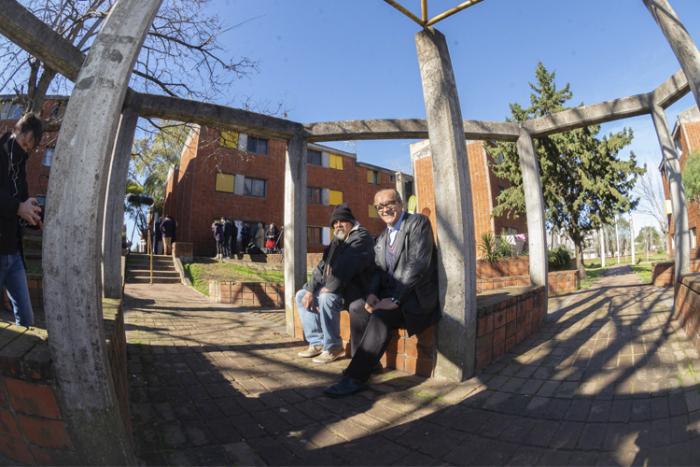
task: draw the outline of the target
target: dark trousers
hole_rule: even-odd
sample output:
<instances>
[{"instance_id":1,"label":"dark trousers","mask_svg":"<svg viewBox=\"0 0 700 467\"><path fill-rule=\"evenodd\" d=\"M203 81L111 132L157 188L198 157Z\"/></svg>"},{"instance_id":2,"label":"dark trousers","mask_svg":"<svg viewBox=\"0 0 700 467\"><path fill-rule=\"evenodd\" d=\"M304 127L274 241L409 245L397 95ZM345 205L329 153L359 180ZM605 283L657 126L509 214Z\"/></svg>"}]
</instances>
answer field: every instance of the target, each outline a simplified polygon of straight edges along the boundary
<instances>
[{"instance_id":1,"label":"dark trousers","mask_svg":"<svg viewBox=\"0 0 700 467\"><path fill-rule=\"evenodd\" d=\"M369 314L364 308L364 300L356 300L349 306L351 333L352 361L344 372L345 375L364 382L369 379L372 369L378 364L388 345L392 335L391 331L405 326L403 314L400 309L390 310L378 310Z\"/></svg>"}]
</instances>

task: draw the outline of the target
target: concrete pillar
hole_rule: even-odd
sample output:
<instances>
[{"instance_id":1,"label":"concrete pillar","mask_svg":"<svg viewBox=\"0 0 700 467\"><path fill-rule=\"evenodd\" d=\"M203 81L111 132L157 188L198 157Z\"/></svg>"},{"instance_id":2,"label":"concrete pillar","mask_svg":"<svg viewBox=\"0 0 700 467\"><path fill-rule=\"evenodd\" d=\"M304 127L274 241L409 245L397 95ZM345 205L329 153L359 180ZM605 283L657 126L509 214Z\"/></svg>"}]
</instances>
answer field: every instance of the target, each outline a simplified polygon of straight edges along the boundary
<instances>
[{"instance_id":1,"label":"concrete pillar","mask_svg":"<svg viewBox=\"0 0 700 467\"><path fill-rule=\"evenodd\" d=\"M543 193L540 176L540 171L532 139L525 130L521 128L519 138L517 142L517 146L525 196L526 213L528 233L529 267L530 280L533 285L548 287L547 281L548 267L545 222L545 210ZM544 297L548 295L546 289Z\"/></svg>"},{"instance_id":2,"label":"concrete pillar","mask_svg":"<svg viewBox=\"0 0 700 467\"><path fill-rule=\"evenodd\" d=\"M689 229L687 207L682 181L682 177L679 156L675 149L672 137L670 133L664 111L659 105L653 104L651 116L656 130L658 140L661 147L662 156L667 172L671 197L674 231L675 253L674 284L678 283L681 275L689 271L690 261L690 234Z\"/></svg>"},{"instance_id":3,"label":"concrete pillar","mask_svg":"<svg viewBox=\"0 0 700 467\"><path fill-rule=\"evenodd\" d=\"M680 64L682 69L688 80L690 88L695 98L696 103L700 108L700 52L690 35L671 6L668 0L642 0L649 10L664 34L670 45Z\"/></svg>"},{"instance_id":4,"label":"concrete pillar","mask_svg":"<svg viewBox=\"0 0 700 467\"><path fill-rule=\"evenodd\" d=\"M601 262L601 266L602 268L606 267L606 256L605 237L604 226L601 226L599 230L600 255Z\"/></svg>"},{"instance_id":5,"label":"concrete pillar","mask_svg":"<svg viewBox=\"0 0 700 467\"><path fill-rule=\"evenodd\" d=\"M620 250L619 233L617 217L616 215L615 220L615 226L616 246L616 261L619 266L620 263Z\"/></svg>"},{"instance_id":6,"label":"concrete pillar","mask_svg":"<svg viewBox=\"0 0 700 467\"><path fill-rule=\"evenodd\" d=\"M296 293L306 281L307 227L307 199L306 188L307 184L306 157L306 142L301 134L296 134L287 144L284 185L284 246L285 303L286 329L289 335L301 338L303 336L295 336L294 317L296 303L294 299Z\"/></svg>"},{"instance_id":7,"label":"concrete pillar","mask_svg":"<svg viewBox=\"0 0 700 467\"><path fill-rule=\"evenodd\" d=\"M160 4L160 0L121 0L116 2L91 47L77 79L64 116L56 147L56 155L49 183L43 247L43 277L44 303L51 355L63 413L82 464L135 464L131 442L122 421L105 346L100 262L106 186L117 127L133 65L152 20Z\"/></svg>"},{"instance_id":8,"label":"concrete pillar","mask_svg":"<svg viewBox=\"0 0 700 467\"><path fill-rule=\"evenodd\" d=\"M461 381L473 375L475 369L476 351L476 267L473 210L467 153L464 135L463 121L451 62L445 38L438 30L428 29L417 33L416 41L431 149L433 178L440 183L435 183L435 203L436 207L440 304L442 308L442 316L438 330L438 351L434 376L454 381Z\"/></svg>"},{"instance_id":9,"label":"concrete pillar","mask_svg":"<svg viewBox=\"0 0 700 467\"><path fill-rule=\"evenodd\" d=\"M124 214L125 181L128 176L128 170L136 125L138 120L138 115L128 110L122 114L112 156L106 195L104 228L103 229L103 261L102 265L103 281L103 295L108 298L120 298L122 289L121 264L122 245L121 238L121 232Z\"/></svg>"}]
</instances>

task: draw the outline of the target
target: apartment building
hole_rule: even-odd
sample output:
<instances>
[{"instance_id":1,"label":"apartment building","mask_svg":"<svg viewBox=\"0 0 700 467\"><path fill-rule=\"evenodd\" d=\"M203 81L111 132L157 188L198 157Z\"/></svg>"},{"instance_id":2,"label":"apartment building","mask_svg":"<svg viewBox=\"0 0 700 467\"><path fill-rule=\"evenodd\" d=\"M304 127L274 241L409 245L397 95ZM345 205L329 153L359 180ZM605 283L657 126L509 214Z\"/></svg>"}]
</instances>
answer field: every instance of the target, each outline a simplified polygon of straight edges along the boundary
<instances>
[{"instance_id":1,"label":"apartment building","mask_svg":"<svg viewBox=\"0 0 700 467\"><path fill-rule=\"evenodd\" d=\"M177 240L193 243L195 255L213 255L214 243L210 227L214 219L224 216L253 225L274 223L280 227L283 221L284 172L286 147L286 140L266 138L233 130L222 130L205 127L195 127L191 132L181 154L179 166L171 170L166 183L164 213L174 216L178 223ZM379 189L397 187L410 195L412 190L412 176L358 161L356 154L317 144L309 144L307 150L307 220L308 252L320 252L330 241L329 217L334 206L343 203L349 204L359 222L375 235L381 232L384 226L373 207L373 196Z\"/></svg>"}]
</instances>

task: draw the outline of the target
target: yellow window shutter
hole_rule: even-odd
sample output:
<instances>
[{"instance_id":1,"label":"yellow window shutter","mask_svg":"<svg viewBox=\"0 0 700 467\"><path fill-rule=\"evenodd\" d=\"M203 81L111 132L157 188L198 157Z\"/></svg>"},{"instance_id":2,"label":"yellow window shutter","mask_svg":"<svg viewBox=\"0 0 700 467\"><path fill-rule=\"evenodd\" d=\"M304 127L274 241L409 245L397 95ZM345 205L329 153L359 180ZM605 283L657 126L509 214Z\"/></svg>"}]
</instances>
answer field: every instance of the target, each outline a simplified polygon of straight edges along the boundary
<instances>
[{"instance_id":1,"label":"yellow window shutter","mask_svg":"<svg viewBox=\"0 0 700 467\"><path fill-rule=\"evenodd\" d=\"M233 193L234 189L234 176L228 174L218 173L216 176L216 191Z\"/></svg>"},{"instance_id":2,"label":"yellow window shutter","mask_svg":"<svg viewBox=\"0 0 700 467\"><path fill-rule=\"evenodd\" d=\"M378 218L378 214L375 208L371 203L369 206L368 204L368 213L370 218Z\"/></svg>"},{"instance_id":3,"label":"yellow window shutter","mask_svg":"<svg viewBox=\"0 0 700 467\"><path fill-rule=\"evenodd\" d=\"M330 190L329 195L329 204L332 205L338 205L343 203L343 193L340 191Z\"/></svg>"},{"instance_id":4,"label":"yellow window shutter","mask_svg":"<svg viewBox=\"0 0 700 467\"><path fill-rule=\"evenodd\" d=\"M220 145L227 148L234 149L238 149L238 132L233 130L222 130L220 134Z\"/></svg>"},{"instance_id":5,"label":"yellow window shutter","mask_svg":"<svg viewBox=\"0 0 700 467\"><path fill-rule=\"evenodd\" d=\"M332 168L339 170L343 170L343 157L335 154L330 154L330 158L329 165Z\"/></svg>"}]
</instances>

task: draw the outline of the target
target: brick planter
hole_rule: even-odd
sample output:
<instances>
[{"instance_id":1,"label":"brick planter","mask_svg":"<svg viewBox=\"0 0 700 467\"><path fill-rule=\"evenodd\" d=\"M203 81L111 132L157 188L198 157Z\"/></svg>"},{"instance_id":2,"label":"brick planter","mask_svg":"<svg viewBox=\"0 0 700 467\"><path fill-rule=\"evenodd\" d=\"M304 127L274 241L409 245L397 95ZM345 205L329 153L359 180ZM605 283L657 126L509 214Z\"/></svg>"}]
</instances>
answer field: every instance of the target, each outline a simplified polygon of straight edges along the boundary
<instances>
[{"instance_id":1,"label":"brick planter","mask_svg":"<svg viewBox=\"0 0 700 467\"><path fill-rule=\"evenodd\" d=\"M652 285L659 287L670 287L673 285L674 261L666 261L654 263L652 273ZM696 272L700 272L700 260L691 258L689 268L691 273Z\"/></svg>"},{"instance_id":2,"label":"brick planter","mask_svg":"<svg viewBox=\"0 0 700 467\"><path fill-rule=\"evenodd\" d=\"M683 276L676 297L676 307L674 317L684 329L688 338L692 341L696 348L700 351L700 273L696 272Z\"/></svg>"},{"instance_id":3,"label":"brick planter","mask_svg":"<svg viewBox=\"0 0 700 467\"><path fill-rule=\"evenodd\" d=\"M481 369L507 352L514 346L536 332L540 327L545 315L545 306L544 287L516 287L489 292L477 297L477 313L478 317L477 332L476 365L477 369Z\"/></svg>"},{"instance_id":4,"label":"brick planter","mask_svg":"<svg viewBox=\"0 0 700 467\"><path fill-rule=\"evenodd\" d=\"M209 280L209 300L216 303L224 303L242 307L265 307L280 308L284 307L284 287L281 283L220 281Z\"/></svg>"},{"instance_id":5,"label":"brick planter","mask_svg":"<svg viewBox=\"0 0 700 467\"><path fill-rule=\"evenodd\" d=\"M566 270L564 271L554 271L548 273L548 283L549 287L548 294L549 297L570 293L577 290L580 282L575 270ZM519 275L496 277L477 277L477 293L487 292L492 290L513 287L521 287L530 285L529 273L524 275Z\"/></svg>"},{"instance_id":6,"label":"brick planter","mask_svg":"<svg viewBox=\"0 0 700 467\"><path fill-rule=\"evenodd\" d=\"M26 328L3 322L0 326L0 433L0 454L18 463L33 465L80 464L81 458L68 428L68 424L60 408L60 390L56 383L48 346L46 330L38 328ZM131 425L128 404L128 378L126 370L126 343L124 329L123 315L119 300L104 300L103 305L104 324L108 357L122 416L127 432L131 435Z\"/></svg>"}]
</instances>

